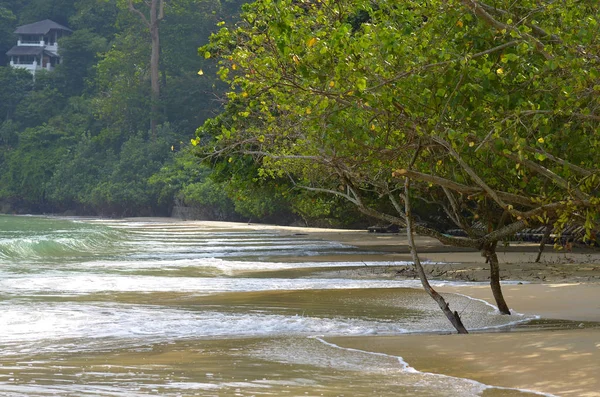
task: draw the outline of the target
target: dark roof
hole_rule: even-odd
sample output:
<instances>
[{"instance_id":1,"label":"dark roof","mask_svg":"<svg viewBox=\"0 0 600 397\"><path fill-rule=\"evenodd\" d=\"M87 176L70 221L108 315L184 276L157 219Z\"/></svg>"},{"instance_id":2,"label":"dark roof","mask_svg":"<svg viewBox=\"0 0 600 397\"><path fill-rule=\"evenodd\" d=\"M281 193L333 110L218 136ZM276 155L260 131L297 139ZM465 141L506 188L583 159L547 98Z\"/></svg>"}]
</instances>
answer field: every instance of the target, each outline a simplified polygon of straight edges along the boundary
<instances>
[{"instance_id":1,"label":"dark roof","mask_svg":"<svg viewBox=\"0 0 600 397\"><path fill-rule=\"evenodd\" d=\"M8 56L21 56L30 55L37 56L43 53L48 56L53 57L57 57L57 55L45 50L44 47L36 46L14 46L5 54Z\"/></svg>"},{"instance_id":2,"label":"dark roof","mask_svg":"<svg viewBox=\"0 0 600 397\"><path fill-rule=\"evenodd\" d=\"M16 29L14 33L19 34L47 34L51 30L61 30L65 31L72 32L72 30L66 27L48 19L41 21L30 24L20 26Z\"/></svg>"}]
</instances>

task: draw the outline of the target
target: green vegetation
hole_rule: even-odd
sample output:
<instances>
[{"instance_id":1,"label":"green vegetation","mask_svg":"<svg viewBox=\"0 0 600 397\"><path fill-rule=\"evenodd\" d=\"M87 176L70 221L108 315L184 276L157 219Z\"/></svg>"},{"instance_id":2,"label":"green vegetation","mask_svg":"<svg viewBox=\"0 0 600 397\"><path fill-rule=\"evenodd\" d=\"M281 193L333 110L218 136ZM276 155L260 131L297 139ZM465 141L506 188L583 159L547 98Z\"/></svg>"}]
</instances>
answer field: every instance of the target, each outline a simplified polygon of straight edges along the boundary
<instances>
[{"instance_id":1,"label":"green vegetation","mask_svg":"<svg viewBox=\"0 0 600 397\"><path fill-rule=\"evenodd\" d=\"M467 237L451 237L423 223L416 225L415 232L432 236L445 243L480 250L490 264L492 288L501 312L509 313L500 291L496 244L524 228L553 225L558 232L569 226L585 226L587 239L593 239L600 219L600 9L597 2L574 0L559 2L521 1L498 1L488 4L474 0L448 1L395 1L347 0L332 2L293 0L260 0L246 7L239 26L223 28L201 52L220 59L219 75L230 86L226 111L200 129L200 134L213 136L213 142L202 147L207 156L225 161L250 156L258 163L258 174L265 179L287 177L297 188L341 197L367 215L402 226L410 225L408 195L444 209L448 217Z\"/></svg>"},{"instance_id":2,"label":"green vegetation","mask_svg":"<svg viewBox=\"0 0 600 397\"><path fill-rule=\"evenodd\" d=\"M217 219L286 222L300 221L325 225L351 223L362 217L346 205L314 194L307 195L294 191L289 179L269 181L262 178L250 158L214 167L201 164L194 155L189 144L199 126L222 111L226 87L216 75L216 62L197 52L219 25L236 23L243 0L204 1L196 0L150 1L122 0L115 2L100 0L12 0L1 3L0 13L0 210L6 212L41 212L87 214L107 216L169 215L175 204L193 207L193 216ZM5 54L16 42L15 27L49 18L72 29L73 33L58 40L62 62L52 72L37 72L34 80L27 71L9 67Z\"/></svg>"},{"instance_id":3,"label":"green vegetation","mask_svg":"<svg viewBox=\"0 0 600 397\"><path fill-rule=\"evenodd\" d=\"M168 214L174 203L198 207L203 216L220 219L248 219L328 225L359 222L366 214L385 223L406 224L402 195L405 177L412 180L410 192L421 219L416 228L443 241L479 249L491 259L496 243L519 229L541 225L584 225L590 239L598 219L598 89L600 85L598 4L592 1L485 3L473 1L401 2L350 0L334 2L263 0L246 5L242 19L237 16L242 1L207 2L186 0L164 2L153 0L154 20L145 3L136 1L68 0L36 1L10 0L0 7L0 175L0 202L5 211L98 214L110 216ZM63 61L53 72L36 74L35 82L27 72L6 66L5 52L15 43L14 27L47 18L69 26L75 32L59 41ZM438 233L451 222L469 236L458 240ZM200 51L217 25L225 26ZM197 154L210 156L203 165L196 159Z\"/></svg>"}]
</instances>

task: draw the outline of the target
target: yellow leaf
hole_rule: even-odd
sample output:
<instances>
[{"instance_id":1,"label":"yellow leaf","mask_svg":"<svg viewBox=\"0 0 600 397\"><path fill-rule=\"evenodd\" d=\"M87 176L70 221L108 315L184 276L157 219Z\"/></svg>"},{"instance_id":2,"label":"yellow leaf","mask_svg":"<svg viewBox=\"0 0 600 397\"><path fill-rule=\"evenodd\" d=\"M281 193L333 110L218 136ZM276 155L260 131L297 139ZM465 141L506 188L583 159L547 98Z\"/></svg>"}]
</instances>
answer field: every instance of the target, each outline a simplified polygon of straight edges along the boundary
<instances>
[{"instance_id":1,"label":"yellow leaf","mask_svg":"<svg viewBox=\"0 0 600 397\"><path fill-rule=\"evenodd\" d=\"M299 64L300 61L299 60L298 56L294 54L292 58L295 63L298 64Z\"/></svg>"},{"instance_id":2,"label":"yellow leaf","mask_svg":"<svg viewBox=\"0 0 600 397\"><path fill-rule=\"evenodd\" d=\"M203 75L204 74L203 70L199 70L197 74L199 75Z\"/></svg>"},{"instance_id":3,"label":"yellow leaf","mask_svg":"<svg viewBox=\"0 0 600 397\"><path fill-rule=\"evenodd\" d=\"M232 64L232 69L235 70L237 69L237 65L236 64Z\"/></svg>"},{"instance_id":4,"label":"yellow leaf","mask_svg":"<svg viewBox=\"0 0 600 397\"><path fill-rule=\"evenodd\" d=\"M242 94L242 98L243 96L244 98L248 96L248 93L247 92L243 92Z\"/></svg>"},{"instance_id":5,"label":"yellow leaf","mask_svg":"<svg viewBox=\"0 0 600 397\"><path fill-rule=\"evenodd\" d=\"M312 113L311 108L306 108L306 114L311 114Z\"/></svg>"},{"instance_id":6,"label":"yellow leaf","mask_svg":"<svg viewBox=\"0 0 600 397\"><path fill-rule=\"evenodd\" d=\"M543 137L539 137L537 141L540 143L544 143L545 142Z\"/></svg>"},{"instance_id":7,"label":"yellow leaf","mask_svg":"<svg viewBox=\"0 0 600 397\"><path fill-rule=\"evenodd\" d=\"M498 68L496 71L496 72L498 75L502 75L504 74L504 70L502 68Z\"/></svg>"},{"instance_id":8,"label":"yellow leaf","mask_svg":"<svg viewBox=\"0 0 600 397\"><path fill-rule=\"evenodd\" d=\"M329 83L329 87L333 88L335 86L335 82L334 81L330 81Z\"/></svg>"},{"instance_id":9,"label":"yellow leaf","mask_svg":"<svg viewBox=\"0 0 600 397\"><path fill-rule=\"evenodd\" d=\"M373 123L370 128L372 129L370 130L375 130L375 126Z\"/></svg>"},{"instance_id":10,"label":"yellow leaf","mask_svg":"<svg viewBox=\"0 0 600 397\"><path fill-rule=\"evenodd\" d=\"M463 27L463 23L460 19L458 22L457 20L456 26L460 27L461 28Z\"/></svg>"},{"instance_id":11,"label":"yellow leaf","mask_svg":"<svg viewBox=\"0 0 600 397\"><path fill-rule=\"evenodd\" d=\"M307 45L310 47L314 46L318 40L314 37L309 40L308 39Z\"/></svg>"},{"instance_id":12,"label":"yellow leaf","mask_svg":"<svg viewBox=\"0 0 600 397\"><path fill-rule=\"evenodd\" d=\"M470 142L469 143L469 147L473 147L475 144L476 143L472 141Z\"/></svg>"}]
</instances>

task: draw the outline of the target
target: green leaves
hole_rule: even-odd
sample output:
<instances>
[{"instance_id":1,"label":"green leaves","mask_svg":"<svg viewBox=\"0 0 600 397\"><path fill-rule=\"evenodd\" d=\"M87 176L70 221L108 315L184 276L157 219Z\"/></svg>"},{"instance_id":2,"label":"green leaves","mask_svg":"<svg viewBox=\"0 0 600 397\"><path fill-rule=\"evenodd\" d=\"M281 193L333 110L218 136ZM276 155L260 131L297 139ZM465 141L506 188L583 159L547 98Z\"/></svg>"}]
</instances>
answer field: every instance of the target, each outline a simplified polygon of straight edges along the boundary
<instances>
[{"instance_id":1,"label":"green leaves","mask_svg":"<svg viewBox=\"0 0 600 397\"><path fill-rule=\"evenodd\" d=\"M205 50L220 56L222 78L230 85L230 102L221 118L229 133L216 129L211 130L220 140L218 147L254 154L263 176L287 174L312 185L336 191L340 181L350 181L359 189L385 195L385 189L395 189L398 181L390 177L391 170L406 168L422 144L413 166L415 170L483 192L463 198L467 207L478 208L478 216L496 217L495 212L511 206L513 215L529 211L528 203L555 203L568 197L584 197L572 186L580 186L585 172L595 173L600 160L593 148L599 148L599 61L592 55L597 52L598 38L585 32L595 26L588 15L598 15L598 5L584 11L569 1L540 9L532 2L515 4L502 1L493 5L505 11L491 13L507 29L500 29L454 2L406 2L350 0L329 4L261 0L246 7L246 22L236 29L218 32ZM444 202L446 194L431 181L419 194ZM500 192L501 200L491 192Z\"/></svg>"}]
</instances>

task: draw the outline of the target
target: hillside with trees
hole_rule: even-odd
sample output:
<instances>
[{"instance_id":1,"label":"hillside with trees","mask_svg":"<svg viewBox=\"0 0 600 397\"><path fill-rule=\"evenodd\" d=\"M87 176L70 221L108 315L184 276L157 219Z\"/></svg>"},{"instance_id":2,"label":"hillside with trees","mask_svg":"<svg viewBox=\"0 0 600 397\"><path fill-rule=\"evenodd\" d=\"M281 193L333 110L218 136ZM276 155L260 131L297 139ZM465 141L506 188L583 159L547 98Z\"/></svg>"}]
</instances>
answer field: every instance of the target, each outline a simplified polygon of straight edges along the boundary
<instances>
[{"instance_id":1,"label":"hillside with trees","mask_svg":"<svg viewBox=\"0 0 600 397\"><path fill-rule=\"evenodd\" d=\"M217 114L222 105L221 87L214 76L214 65L198 56L198 47L206 42L219 23L233 23L240 11L241 1L208 2L189 0L151 2L160 6L161 18L155 32L149 24L150 12L142 1L59 0L29 1L14 0L0 2L0 208L5 212L90 214L109 216L168 215L176 199L195 203L212 200L225 206L222 217L236 216L222 186L212 190L214 183L208 181L209 172L189 155L189 143L197 127L207 119ZM26 70L10 67L6 53L16 42L17 36L13 33L17 27L46 19L68 27L74 32L59 39L59 51L62 61L54 70L36 72L35 78ZM160 31L160 47L153 45L153 38ZM211 198L200 193L201 188L211 190Z\"/></svg>"},{"instance_id":2,"label":"hillside with trees","mask_svg":"<svg viewBox=\"0 0 600 397\"><path fill-rule=\"evenodd\" d=\"M215 219L247 219L329 225L375 217L383 223L404 225L401 194L406 177L423 221L417 227L437 224L437 229L420 230L441 238L440 229L457 228L469 237L458 242L473 248L492 248L505 237L527 227L581 225L591 234L597 222L598 154L599 25L595 2L493 4L471 1L390 3L353 0L331 3L304 1L260 1L247 5L240 21L241 1L205 2L197 1L5 0L0 6L0 208L5 212L66 213L112 216L168 215L175 204L195 207L194 216ZM5 53L15 44L15 27L48 18L74 31L60 40L61 63L54 71L37 73L34 80L26 71L9 67ZM219 28L211 43L199 50Z\"/></svg>"}]
</instances>

